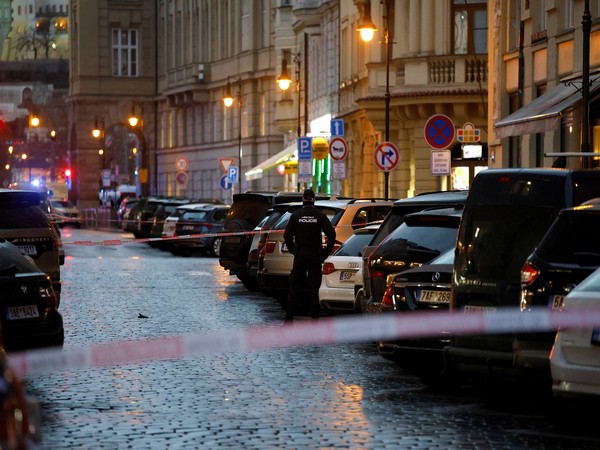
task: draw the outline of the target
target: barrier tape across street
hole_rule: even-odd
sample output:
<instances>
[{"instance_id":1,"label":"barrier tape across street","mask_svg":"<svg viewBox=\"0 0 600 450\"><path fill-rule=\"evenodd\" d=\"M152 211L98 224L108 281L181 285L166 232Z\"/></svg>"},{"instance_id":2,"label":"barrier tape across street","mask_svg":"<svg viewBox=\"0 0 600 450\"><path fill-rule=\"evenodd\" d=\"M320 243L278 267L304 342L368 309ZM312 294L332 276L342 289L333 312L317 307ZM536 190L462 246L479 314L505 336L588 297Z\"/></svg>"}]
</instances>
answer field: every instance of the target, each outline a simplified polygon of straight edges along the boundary
<instances>
[{"instance_id":1,"label":"barrier tape across street","mask_svg":"<svg viewBox=\"0 0 600 450\"><path fill-rule=\"evenodd\" d=\"M9 354L9 365L21 377L87 368L136 364L160 360L177 359L205 354L218 354L230 352L246 352L287 347L312 346L366 342L397 338L403 339L441 336L446 334L484 334L546 331L561 328L600 328L600 308L570 311L561 311L542 308L526 312L506 308L491 312L466 313L434 312L411 312L407 314L396 314L366 315L324 319L317 321L298 321L291 325L268 326L159 337L151 339L102 343L83 348L73 349L49 348Z\"/></svg>"}]
</instances>

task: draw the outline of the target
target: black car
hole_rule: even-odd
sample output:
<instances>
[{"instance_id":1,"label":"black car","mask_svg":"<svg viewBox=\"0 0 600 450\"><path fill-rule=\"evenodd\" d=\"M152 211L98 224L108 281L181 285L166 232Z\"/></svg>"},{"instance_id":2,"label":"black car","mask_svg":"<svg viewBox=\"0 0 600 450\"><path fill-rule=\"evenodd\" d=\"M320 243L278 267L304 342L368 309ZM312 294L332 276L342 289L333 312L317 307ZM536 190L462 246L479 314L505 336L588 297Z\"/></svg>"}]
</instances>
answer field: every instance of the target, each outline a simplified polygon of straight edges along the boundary
<instances>
[{"instance_id":1,"label":"black car","mask_svg":"<svg viewBox=\"0 0 600 450\"><path fill-rule=\"evenodd\" d=\"M23 255L17 247L4 239L0 239L0 288L3 293L0 303L1 314L0 321L4 346L7 351L49 346L62 346L64 342L63 320L58 308L57 298L50 277L39 269L29 257Z\"/></svg>"},{"instance_id":2,"label":"black car","mask_svg":"<svg viewBox=\"0 0 600 450\"><path fill-rule=\"evenodd\" d=\"M177 206L184 204L189 203L190 199L176 198L150 198L145 204L137 216L137 227L133 232L134 236L139 239L144 238L152 238L152 229L156 222L164 222L164 220L167 216L162 213L162 219L155 219L155 215L163 205L172 205L173 209ZM160 233L156 236L160 238Z\"/></svg>"},{"instance_id":3,"label":"black car","mask_svg":"<svg viewBox=\"0 0 600 450\"><path fill-rule=\"evenodd\" d=\"M225 205L214 205L204 204L195 206L185 207L178 207L178 219L175 226L175 235L179 239L170 239L166 241L172 254L178 256L191 256L195 251L200 251L209 256L219 256L222 238L217 234L222 231L224 221L231 206Z\"/></svg>"},{"instance_id":4,"label":"black car","mask_svg":"<svg viewBox=\"0 0 600 450\"><path fill-rule=\"evenodd\" d=\"M524 312L537 308L561 309L566 295L576 286L600 267L600 240L597 233L600 228L600 205L591 205L562 210L534 251L527 259L521 270L521 293L520 308ZM520 334L516 336L514 345L515 359L517 365L535 373L542 380L550 381L549 355L557 333Z\"/></svg>"},{"instance_id":5,"label":"black car","mask_svg":"<svg viewBox=\"0 0 600 450\"><path fill-rule=\"evenodd\" d=\"M523 168L485 170L478 173L473 180L465 205L458 235L452 285L451 311L492 314L504 308L518 311L521 301L521 268L552 225L561 210L577 206L591 199L600 197L600 171L593 169L572 170L568 169ZM545 387L547 379L537 380L536 368L519 362L526 354L515 348L515 332L508 330L504 333L470 334L455 334L444 351L446 370L464 379L470 378L492 384L501 381L527 382L532 388Z\"/></svg>"},{"instance_id":6,"label":"black car","mask_svg":"<svg viewBox=\"0 0 600 450\"><path fill-rule=\"evenodd\" d=\"M371 295L366 306L363 310L372 311L379 311L386 288L387 276L393 274L416 267L429 262L449 249L455 247L458 229L462 213L461 206L454 208L446 208L426 210L405 215L398 227L387 236L369 256L366 268L371 284Z\"/></svg>"},{"instance_id":7,"label":"black car","mask_svg":"<svg viewBox=\"0 0 600 450\"><path fill-rule=\"evenodd\" d=\"M451 248L430 262L421 266L398 273L389 282L380 307L381 313L409 314L414 311L449 311L451 292L451 282L455 248ZM449 343L450 335L440 330L440 335L435 337L379 341L378 346L378 351L381 356L394 361L403 367L416 371L427 384L436 384L444 382L442 374L444 369L442 349Z\"/></svg>"},{"instance_id":8,"label":"black car","mask_svg":"<svg viewBox=\"0 0 600 450\"><path fill-rule=\"evenodd\" d=\"M465 203L467 197L468 191L464 190L457 190L455 191L440 191L423 193L412 197L396 200L393 204L391 209L367 246L363 249L362 272L362 280L356 280L356 298L355 303L362 306L363 312L368 312L370 306L374 301L371 299L372 285L367 267L369 257L376 248L389 234L399 226L405 215L427 209L440 208L448 208L459 207Z\"/></svg>"}]
</instances>

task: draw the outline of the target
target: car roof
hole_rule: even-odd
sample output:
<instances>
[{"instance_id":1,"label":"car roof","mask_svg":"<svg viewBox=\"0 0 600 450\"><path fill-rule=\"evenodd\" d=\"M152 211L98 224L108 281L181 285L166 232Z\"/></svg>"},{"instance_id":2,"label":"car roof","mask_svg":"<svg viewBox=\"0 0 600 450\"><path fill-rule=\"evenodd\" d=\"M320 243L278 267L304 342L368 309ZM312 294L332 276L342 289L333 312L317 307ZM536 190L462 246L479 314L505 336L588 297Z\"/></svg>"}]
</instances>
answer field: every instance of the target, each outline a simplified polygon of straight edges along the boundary
<instances>
[{"instance_id":1,"label":"car roof","mask_svg":"<svg viewBox=\"0 0 600 450\"><path fill-rule=\"evenodd\" d=\"M404 216L404 221L411 218L423 216L446 216L461 217L463 212L463 208L459 207L454 207L450 208L433 208L411 213Z\"/></svg>"},{"instance_id":2,"label":"car roof","mask_svg":"<svg viewBox=\"0 0 600 450\"><path fill-rule=\"evenodd\" d=\"M468 190L453 190L451 191L439 191L422 193L414 196L401 199L394 201L394 206L400 206L408 204L423 204L454 203L452 202L461 203L465 203L468 194Z\"/></svg>"}]
</instances>

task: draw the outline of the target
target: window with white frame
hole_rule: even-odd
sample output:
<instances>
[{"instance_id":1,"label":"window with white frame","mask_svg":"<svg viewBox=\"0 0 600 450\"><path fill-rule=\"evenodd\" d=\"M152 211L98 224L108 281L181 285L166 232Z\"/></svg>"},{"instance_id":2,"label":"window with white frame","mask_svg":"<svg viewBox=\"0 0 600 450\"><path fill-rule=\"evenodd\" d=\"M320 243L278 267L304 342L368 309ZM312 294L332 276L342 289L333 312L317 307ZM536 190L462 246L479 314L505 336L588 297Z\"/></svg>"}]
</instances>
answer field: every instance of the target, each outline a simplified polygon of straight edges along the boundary
<instances>
[{"instance_id":1,"label":"window with white frame","mask_svg":"<svg viewBox=\"0 0 600 450\"><path fill-rule=\"evenodd\" d=\"M572 29L574 26L574 1L572 0L565 0L564 3L564 9L565 7L564 16L564 25L565 29Z\"/></svg>"},{"instance_id":2,"label":"window with white frame","mask_svg":"<svg viewBox=\"0 0 600 450\"><path fill-rule=\"evenodd\" d=\"M138 29L112 29L112 53L113 59L112 63L113 71L113 76L120 77L133 77L138 76L138 59L139 55L138 42Z\"/></svg>"}]
</instances>

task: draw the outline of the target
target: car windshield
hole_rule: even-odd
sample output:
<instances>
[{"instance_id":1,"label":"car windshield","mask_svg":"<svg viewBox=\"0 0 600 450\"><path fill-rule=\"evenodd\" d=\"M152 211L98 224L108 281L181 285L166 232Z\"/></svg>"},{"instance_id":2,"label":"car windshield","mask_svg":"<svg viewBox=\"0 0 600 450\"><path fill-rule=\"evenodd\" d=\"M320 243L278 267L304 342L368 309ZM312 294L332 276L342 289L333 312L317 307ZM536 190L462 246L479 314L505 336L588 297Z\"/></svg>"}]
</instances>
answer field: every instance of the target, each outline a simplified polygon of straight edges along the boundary
<instances>
[{"instance_id":1,"label":"car windshield","mask_svg":"<svg viewBox=\"0 0 600 450\"><path fill-rule=\"evenodd\" d=\"M333 255L338 256L362 256L362 252L364 248L369 242L372 236L371 234L365 233L359 234L354 234L344 243L343 243Z\"/></svg>"},{"instance_id":2,"label":"car windshield","mask_svg":"<svg viewBox=\"0 0 600 450\"><path fill-rule=\"evenodd\" d=\"M180 220L185 221L193 221L198 222L207 220L208 215L208 211L187 211L181 215Z\"/></svg>"},{"instance_id":3,"label":"car windshield","mask_svg":"<svg viewBox=\"0 0 600 450\"><path fill-rule=\"evenodd\" d=\"M455 246L457 235L457 222L450 220L444 223L442 222L424 222L410 223L404 222L385 239L375 251L374 255L385 257L396 256L409 252L413 253L418 252L430 253L432 258L437 256L448 249Z\"/></svg>"}]
</instances>

